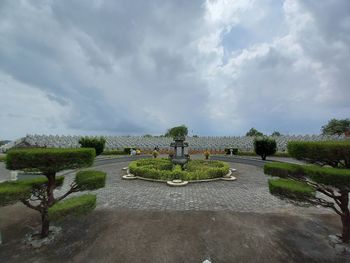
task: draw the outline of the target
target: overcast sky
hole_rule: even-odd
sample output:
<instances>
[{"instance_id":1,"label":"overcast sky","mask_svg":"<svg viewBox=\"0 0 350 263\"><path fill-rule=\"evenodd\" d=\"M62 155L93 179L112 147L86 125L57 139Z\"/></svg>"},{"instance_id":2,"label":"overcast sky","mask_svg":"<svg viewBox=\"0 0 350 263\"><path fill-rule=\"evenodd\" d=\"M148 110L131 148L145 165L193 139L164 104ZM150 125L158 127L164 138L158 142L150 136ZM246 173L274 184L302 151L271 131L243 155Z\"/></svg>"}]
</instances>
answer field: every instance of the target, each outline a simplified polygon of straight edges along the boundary
<instances>
[{"instance_id":1,"label":"overcast sky","mask_svg":"<svg viewBox=\"0 0 350 263\"><path fill-rule=\"evenodd\" d=\"M202 135L242 135L253 126L267 134L277 130L285 134L320 133L320 127L331 118L350 118L350 0L230 0L217 1L207 0L90 0L30 1L0 0L0 139L14 139L30 134L85 134L124 135L161 134L169 127L184 124L188 126L191 133Z\"/></svg>"}]
</instances>

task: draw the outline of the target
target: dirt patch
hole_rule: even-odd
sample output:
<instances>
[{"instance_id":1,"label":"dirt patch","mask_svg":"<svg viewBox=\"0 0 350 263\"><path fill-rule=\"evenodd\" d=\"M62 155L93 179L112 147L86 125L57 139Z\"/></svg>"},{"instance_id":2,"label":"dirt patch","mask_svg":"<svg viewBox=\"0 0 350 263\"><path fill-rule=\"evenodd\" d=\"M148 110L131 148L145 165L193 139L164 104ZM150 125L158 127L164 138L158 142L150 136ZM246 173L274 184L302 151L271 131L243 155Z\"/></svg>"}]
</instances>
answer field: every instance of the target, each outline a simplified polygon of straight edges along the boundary
<instances>
[{"instance_id":1,"label":"dirt patch","mask_svg":"<svg viewBox=\"0 0 350 263\"><path fill-rule=\"evenodd\" d=\"M242 213L223 211L165 211L106 209L100 209L85 217L79 218L71 218L57 224L63 228L63 234L51 245L38 249L30 249L21 243L23 236L39 225L39 215L34 212L19 205L15 205L0 209L0 226L2 230L4 244L0 248L0 262L179 262L203 262L206 258L213 262L349 262L349 257L336 255L334 250L328 243L328 235L340 232L338 218L334 215L298 215L287 213L275 214L249 213Z\"/></svg>"}]
</instances>

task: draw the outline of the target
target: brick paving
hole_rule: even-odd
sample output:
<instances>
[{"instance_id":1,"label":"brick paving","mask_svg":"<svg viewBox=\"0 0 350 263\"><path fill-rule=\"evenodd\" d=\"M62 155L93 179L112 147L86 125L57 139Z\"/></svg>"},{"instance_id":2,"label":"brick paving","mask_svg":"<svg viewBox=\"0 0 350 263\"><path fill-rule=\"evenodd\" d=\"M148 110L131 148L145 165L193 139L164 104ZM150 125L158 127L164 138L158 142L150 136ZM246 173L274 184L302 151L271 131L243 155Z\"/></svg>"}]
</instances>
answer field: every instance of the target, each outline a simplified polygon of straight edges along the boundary
<instances>
[{"instance_id":1,"label":"brick paving","mask_svg":"<svg viewBox=\"0 0 350 263\"><path fill-rule=\"evenodd\" d=\"M238 169L234 174L238 179L235 181L221 181L197 183L191 183L184 187L170 187L163 183L151 182L140 180L124 180L120 177L126 173L121 169L127 166L129 162L114 162L116 163L105 164L90 168L107 172L107 182L104 188L91 192L97 194L98 202L97 204L98 208L120 208L143 209L166 210L205 210L216 211L225 210L241 212L278 212L282 211L304 209L296 207L292 204L277 198L271 195L268 190L267 177L263 172L262 168L250 165L237 163L230 163L230 167ZM70 173L65 176L64 186L59 189L55 190L55 195L58 196L66 191L74 178L74 173ZM317 209L317 212L324 212L324 209L308 208L309 209ZM7 170L0 166L2 172L8 173ZM82 193L75 193L78 195Z\"/></svg>"},{"instance_id":2,"label":"brick paving","mask_svg":"<svg viewBox=\"0 0 350 263\"><path fill-rule=\"evenodd\" d=\"M109 208L153 209L158 210L226 210L248 212L270 212L279 211L283 209L293 208L294 206L269 194L267 184L267 178L263 173L262 168L241 164L233 164L232 167L238 170L235 174L237 181L220 181L201 183L191 183L184 187L169 187L164 183L160 183L137 180L126 180L120 179L123 174L122 168L128 165L128 162L109 164L93 168L107 172L107 178L106 187L92 192L97 194L98 202L98 207ZM73 179L74 173L66 176L65 184L60 192L65 191L69 184Z\"/></svg>"}]
</instances>

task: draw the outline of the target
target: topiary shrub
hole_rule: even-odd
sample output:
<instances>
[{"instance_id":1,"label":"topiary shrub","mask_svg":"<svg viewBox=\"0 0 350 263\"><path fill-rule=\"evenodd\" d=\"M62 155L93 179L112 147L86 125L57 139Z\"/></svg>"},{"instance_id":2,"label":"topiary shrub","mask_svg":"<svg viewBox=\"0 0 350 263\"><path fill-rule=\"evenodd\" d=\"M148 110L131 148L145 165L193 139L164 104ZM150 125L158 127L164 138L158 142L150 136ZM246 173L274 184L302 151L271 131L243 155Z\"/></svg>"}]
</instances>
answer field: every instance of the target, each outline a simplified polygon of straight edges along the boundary
<instances>
[{"instance_id":1,"label":"topiary shrub","mask_svg":"<svg viewBox=\"0 0 350 263\"><path fill-rule=\"evenodd\" d=\"M22 149L9 151L7 155L6 165L8 169L15 170L30 169L41 172L44 177L17 181L0 183L0 206L6 205L20 201L28 207L37 211L41 214L42 221L41 238L47 237L49 232L50 219L49 212L52 218L61 218L65 215L72 213L76 215L89 211L94 207L96 202L95 197L76 198L72 200L69 199L61 205L58 203L71 194L80 191L97 189L104 186L106 177L105 173L95 171L79 173L78 178L70 186L69 190L57 198L54 194L54 189L62 185L64 178L63 176L56 176L57 172L67 169L71 169L92 166L95 156L95 150L90 148L84 149Z\"/></svg>"},{"instance_id":2,"label":"topiary shrub","mask_svg":"<svg viewBox=\"0 0 350 263\"><path fill-rule=\"evenodd\" d=\"M181 166L174 166L171 161L171 160L163 158L158 159L142 159L134 161L129 164L129 168L130 172L136 176L160 180L169 180L180 179L185 181L209 179L218 178L225 176L229 171L229 165L223 162L217 161L195 160L191 160L184 166L184 170L181 169Z\"/></svg>"},{"instance_id":3,"label":"topiary shrub","mask_svg":"<svg viewBox=\"0 0 350 263\"><path fill-rule=\"evenodd\" d=\"M73 197L62 202L58 203L53 206L49 208L48 213L49 219L52 221L58 221L63 219L67 216L79 216L84 215L90 212L95 209L96 205L96 195L90 194L84 194L86 195L76 196L78 197Z\"/></svg>"},{"instance_id":4,"label":"topiary shrub","mask_svg":"<svg viewBox=\"0 0 350 263\"><path fill-rule=\"evenodd\" d=\"M350 181L350 170L348 166L350 145L348 141L340 141L338 142L289 142L288 149L290 155L295 158L313 163L313 165L303 165L280 163L269 163L265 164L264 169L265 174L281 178L279 179L269 179L269 186L270 193L280 197L291 199L298 202L295 204L306 202L313 205L318 205L332 209L340 216L342 224L342 242L350 242L350 218L349 203ZM334 166L332 167L321 167L325 164Z\"/></svg>"},{"instance_id":5,"label":"topiary shrub","mask_svg":"<svg viewBox=\"0 0 350 263\"><path fill-rule=\"evenodd\" d=\"M83 148L94 148L96 152L96 156L100 155L103 151L105 146L106 140L104 137L84 137L80 138L79 142Z\"/></svg>"},{"instance_id":6,"label":"topiary shrub","mask_svg":"<svg viewBox=\"0 0 350 263\"><path fill-rule=\"evenodd\" d=\"M104 187L105 186L106 174L105 172L93 170L88 170L86 171L81 171L77 172L75 179L75 182L79 189L84 190L92 190Z\"/></svg>"},{"instance_id":7,"label":"topiary shrub","mask_svg":"<svg viewBox=\"0 0 350 263\"><path fill-rule=\"evenodd\" d=\"M265 137L258 137L254 139L254 150L257 155L261 156L262 160L266 160L266 158L267 156L275 154L277 150L277 145L275 140L271 138Z\"/></svg>"}]
</instances>

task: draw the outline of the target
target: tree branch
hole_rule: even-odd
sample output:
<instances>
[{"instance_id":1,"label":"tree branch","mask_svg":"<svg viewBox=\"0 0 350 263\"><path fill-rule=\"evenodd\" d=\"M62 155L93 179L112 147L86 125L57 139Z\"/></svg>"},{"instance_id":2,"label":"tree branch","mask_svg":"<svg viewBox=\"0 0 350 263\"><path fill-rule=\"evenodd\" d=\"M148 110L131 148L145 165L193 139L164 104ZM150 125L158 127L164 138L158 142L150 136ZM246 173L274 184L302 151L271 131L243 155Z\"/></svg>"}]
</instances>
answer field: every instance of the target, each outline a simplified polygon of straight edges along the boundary
<instances>
[{"instance_id":1,"label":"tree branch","mask_svg":"<svg viewBox=\"0 0 350 263\"><path fill-rule=\"evenodd\" d=\"M80 191L78 189L78 185L73 182L73 184L72 182L70 186L72 187L66 192L66 193L59 197L55 199L52 205L53 205L67 197L69 195L75 192L76 192Z\"/></svg>"},{"instance_id":2,"label":"tree branch","mask_svg":"<svg viewBox=\"0 0 350 263\"><path fill-rule=\"evenodd\" d=\"M30 208L38 211L41 212L41 206L40 204L36 206L32 205L28 200L23 199L19 200L25 205Z\"/></svg>"}]
</instances>

